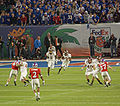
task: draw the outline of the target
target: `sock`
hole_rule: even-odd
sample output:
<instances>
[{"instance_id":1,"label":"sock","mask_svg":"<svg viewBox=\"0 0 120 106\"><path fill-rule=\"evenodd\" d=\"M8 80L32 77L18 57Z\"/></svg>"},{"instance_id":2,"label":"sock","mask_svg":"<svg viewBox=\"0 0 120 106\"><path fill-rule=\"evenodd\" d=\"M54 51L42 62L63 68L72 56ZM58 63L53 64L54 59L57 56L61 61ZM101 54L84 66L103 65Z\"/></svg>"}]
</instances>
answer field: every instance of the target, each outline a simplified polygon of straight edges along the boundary
<instances>
[{"instance_id":1,"label":"sock","mask_svg":"<svg viewBox=\"0 0 120 106\"><path fill-rule=\"evenodd\" d=\"M14 85L16 86L16 78L14 81Z\"/></svg>"},{"instance_id":2,"label":"sock","mask_svg":"<svg viewBox=\"0 0 120 106\"><path fill-rule=\"evenodd\" d=\"M8 85L8 81L6 84Z\"/></svg>"},{"instance_id":3,"label":"sock","mask_svg":"<svg viewBox=\"0 0 120 106\"><path fill-rule=\"evenodd\" d=\"M108 81L106 83L108 86Z\"/></svg>"},{"instance_id":4,"label":"sock","mask_svg":"<svg viewBox=\"0 0 120 106\"><path fill-rule=\"evenodd\" d=\"M37 96L37 93L35 93L35 96Z\"/></svg>"},{"instance_id":5,"label":"sock","mask_svg":"<svg viewBox=\"0 0 120 106\"><path fill-rule=\"evenodd\" d=\"M40 96L40 92L38 92L39 97Z\"/></svg>"},{"instance_id":6,"label":"sock","mask_svg":"<svg viewBox=\"0 0 120 106\"><path fill-rule=\"evenodd\" d=\"M26 84L25 80L24 83L25 84Z\"/></svg>"},{"instance_id":7,"label":"sock","mask_svg":"<svg viewBox=\"0 0 120 106\"><path fill-rule=\"evenodd\" d=\"M87 80L89 82L90 82L88 78Z\"/></svg>"},{"instance_id":8,"label":"sock","mask_svg":"<svg viewBox=\"0 0 120 106\"><path fill-rule=\"evenodd\" d=\"M62 68L60 68L58 72L58 74L59 74Z\"/></svg>"},{"instance_id":9,"label":"sock","mask_svg":"<svg viewBox=\"0 0 120 106\"><path fill-rule=\"evenodd\" d=\"M30 83L29 80L25 80L29 83Z\"/></svg>"},{"instance_id":10,"label":"sock","mask_svg":"<svg viewBox=\"0 0 120 106\"><path fill-rule=\"evenodd\" d=\"M93 84L94 80L92 80L91 85Z\"/></svg>"},{"instance_id":11,"label":"sock","mask_svg":"<svg viewBox=\"0 0 120 106\"><path fill-rule=\"evenodd\" d=\"M99 79L96 80L100 83L98 84L102 84L102 81L101 83Z\"/></svg>"}]
</instances>

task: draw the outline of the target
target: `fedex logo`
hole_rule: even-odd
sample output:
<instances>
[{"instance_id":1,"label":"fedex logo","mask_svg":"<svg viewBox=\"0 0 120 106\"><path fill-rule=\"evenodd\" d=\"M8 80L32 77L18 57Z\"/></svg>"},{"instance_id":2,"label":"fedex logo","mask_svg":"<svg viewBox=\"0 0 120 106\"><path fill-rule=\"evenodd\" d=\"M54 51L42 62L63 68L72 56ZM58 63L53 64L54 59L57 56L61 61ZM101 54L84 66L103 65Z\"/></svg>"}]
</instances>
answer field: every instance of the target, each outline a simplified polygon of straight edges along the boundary
<instances>
[{"instance_id":1,"label":"fedex logo","mask_svg":"<svg viewBox=\"0 0 120 106\"><path fill-rule=\"evenodd\" d=\"M109 31L104 29L93 29L90 31L94 34L93 35L99 36L104 35L109 35Z\"/></svg>"}]
</instances>

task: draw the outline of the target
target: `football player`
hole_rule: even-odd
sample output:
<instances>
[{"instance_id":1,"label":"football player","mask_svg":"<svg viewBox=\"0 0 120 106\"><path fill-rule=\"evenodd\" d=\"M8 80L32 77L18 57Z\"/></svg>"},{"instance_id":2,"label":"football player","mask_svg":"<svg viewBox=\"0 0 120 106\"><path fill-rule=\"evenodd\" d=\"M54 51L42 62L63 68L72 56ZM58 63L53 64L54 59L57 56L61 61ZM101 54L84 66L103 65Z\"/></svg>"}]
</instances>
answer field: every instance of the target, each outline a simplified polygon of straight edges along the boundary
<instances>
[{"instance_id":1,"label":"football player","mask_svg":"<svg viewBox=\"0 0 120 106\"><path fill-rule=\"evenodd\" d=\"M14 81L14 85L16 86L18 84L16 84L18 73L19 65L20 67L19 60L16 61L11 64L12 66L12 71L11 69L10 74L6 84L5 85L5 86L9 86L8 85L13 75L15 76Z\"/></svg>"},{"instance_id":2,"label":"football player","mask_svg":"<svg viewBox=\"0 0 120 106\"><path fill-rule=\"evenodd\" d=\"M39 75L40 75L40 77L42 79L44 85L45 84L45 82L42 76L40 69L36 67L38 67L38 64L36 63L33 64L33 68L30 69L29 71L30 71L30 74L29 74L32 80L31 80L31 86L32 86L32 89L34 93L37 101L40 100L40 82L39 82ZM37 91L36 91L36 86L37 86ZM37 92L37 93L36 93Z\"/></svg>"},{"instance_id":3,"label":"football player","mask_svg":"<svg viewBox=\"0 0 120 106\"><path fill-rule=\"evenodd\" d=\"M67 51L69 50L65 50L63 53L62 60L61 58L62 63L61 67L58 72L58 75L62 69L63 67L65 72L65 69L69 66L71 59L71 54Z\"/></svg>"},{"instance_id":4,"label":"football player","mask_svg":"<svg viewBox=\"0 0 120 106\"><path fill-rule=\"evenodd\" d=\"M87 80L87 84L90 84L89 76L92 75L93 75L95 66L93 62L93 60L90 56L86 61L85 59L85 63L81 69L82 71L86 66L87 68L85 74ZM99 83L101 83L96 73L95 77Z\"/></svg>"},{"instance_id":5,"label":"football player","mask_svg":"<svg viewBox=\"0 0 120 106\"><path fill-rule=\"evenodd\" d=\"M101 56L97 56L97 57L98 58L93 60L94 65L93 72L92 83L91 81L90 86L92 86L94 81L94 79L99 72L100 72L100 68L99 65L101 62ZM100 78L96 78L99 83L99 84L103 85L103 83L98 79Z\"/></svg>"},{"instance_id":6,"label":"football player","mask_svg":"<svg viewBox=\"0 0 120 106\"><path fill-rule=\"evenodd\" d=\"M20 81L24 83L25 85L23 86L28 86L27 82L28 83L30 83L28 79L26 78L27 74L27 69L28 63L27 65L26 59L22 59L20 65L20 73L21 71Z\"/></svg>"},{"instance_id":7,"label":"football player","mask_svg":"<svg viewBox=\"0 0 120 106\"><path fill-rule=\"evenodd\" d=\"M107 62L102 59L102 61L100 65L100 69L102 78L104 81L104 83L106 87L110 86L111 82L111 78L108 72L108 68L112 69L108 64L108 62Z\"/></svg>"},{"instance_id":8,"label":"football player","mask_svg":"<svg viewBox=\"0 0 120 106\"><path fill-rule=\"evenodd\" d=\"M46 53L48 65L48 77L50 74L50 69L52 69L53 71L55 63L56 51L52 50L54 49L49 49L47 53Z\"/></svg>"}]
</instances>

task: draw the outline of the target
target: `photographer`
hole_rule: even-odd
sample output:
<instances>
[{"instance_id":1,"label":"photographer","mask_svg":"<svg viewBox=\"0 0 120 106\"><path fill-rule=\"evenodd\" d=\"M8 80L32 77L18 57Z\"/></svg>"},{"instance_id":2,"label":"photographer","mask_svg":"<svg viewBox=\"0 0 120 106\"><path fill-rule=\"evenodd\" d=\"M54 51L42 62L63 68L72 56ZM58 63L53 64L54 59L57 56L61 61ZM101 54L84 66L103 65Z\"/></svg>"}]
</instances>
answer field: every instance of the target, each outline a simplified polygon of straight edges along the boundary
<instances>
[{"instance_id":1,"label":"photographer","mask_svg":"<svg viewBox=\"0 0 120 106\"><path fill-rule=\"evenodd\" d=\"M22 57L27 58L27 52L25 48L26 42L26 41L22 36L21 38L21 43L20 52L21 50L20 54Z\"/></svg>"},{"instance_id":2,"label":"photographer","mask_svg":"<svg viewBox=\"0 0 120 106\"><path fill-rule=\"evenodd\" d=\"M15 45L17 46L17 50L18 50L17 56L20 57L21 51L21 39L20 38L16 40Z\"/></svg>"},{"instance_id":3,"label":"photographer","mask_svg":"<svg viewBox=\"0 0 120 106\"><path fill-rule=\"evenodd\" d=\"M15 47L13 37L8 35L8 40L7 44L8 48L8 58L11 59L15 56Z\"/></svg>"},{"instance_id":4,"label":"photographer","mask_svg":"<svg viewBox=\"0 0 120 106\"><path fill-rule=\"evenodd\" d=\"M2 40L2 36L0 36L0 48L1 60L4 56L3 47L4 42Z\"/></svg>"},{"instance_id":5,"label":"photographer","mask_svg":"<svg viewBox=\"0 0 120 106\"><path fill-rule=\"evenodd\" d=\"M41 44L40 37L39 35L35 41L34 40L35 53L37 58L41 58L40 57L41 53L40 55L41 49Z\"/></svg>"},{"instance_id":6,"label":"photographer","mask_svg":"<svg viewBox=\"0 0 120 106\"><path fill-rule=\"evenodd\" d=\"M116 42L117 38L113 35L115 34L112 34L109 40L110 41L111 53L111 59L113 56L113 49L115 52L115 57L116 55Z\"/></svg>"}]
</instances>

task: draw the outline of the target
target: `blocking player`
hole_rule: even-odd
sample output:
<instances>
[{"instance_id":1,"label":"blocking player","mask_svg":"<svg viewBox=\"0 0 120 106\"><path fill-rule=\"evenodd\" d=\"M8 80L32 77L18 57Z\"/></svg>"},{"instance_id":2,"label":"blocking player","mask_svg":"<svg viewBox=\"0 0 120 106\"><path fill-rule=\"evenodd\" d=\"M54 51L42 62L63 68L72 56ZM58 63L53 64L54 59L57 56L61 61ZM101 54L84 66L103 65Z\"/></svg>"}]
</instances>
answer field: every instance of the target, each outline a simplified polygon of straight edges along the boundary
<instances>
[{"instance_id":1,"label":"blocking player","mask_svg":"<svg viewBox=\"0 0 120 106\"><path fill-rule=\"evenodd\" d=\"M54 70L52 69L54 69L55 61L56 51L54 51L51 49L49 49L47 53L46 53L48 65L48 77L50 74L50 69Z\"/></svg>"},{"instance_id":2,"label":"blocking player","mask_svg":"<svg viewBox=\"0 0 120 106\"><path fill-rule=\"evenodd\" d=\"M92 75L93 75L95 67L95 63L94 65L93 60L90 56L86 61L85 59L85 63L84 66L80 69L83 70L86 66L87 68L85 74L87 80L87 84L90 84L89 76ZM102 84L99 79L97 74L96 73L95 77L100 84Z\"/></svg>"},{"instance_id":3,"label":"blocking player","mask_svg":"<svg viewBox=\"0 0 120 106\"><path fill-rule=\"evenodd\" d=\"M27 74L27 69L28 63L27 65L26 59L22 59L20 65L20 73L21 71L20 81L24 83L25 85L23 86L28 86L27 82L28 83L30 83L28 79L26 78Z\"/></svg>"},{"instance_id":4,"label":"blocking player","mask_svg":"<svg viewBox=\"0 0 120 106\"><path fill-rule=\"evenodd\" d=\"M94 63L93 75L92 80L90 84L90 86L92 86L95 78L96 76L100 71L100 67L99 66L101 62L101 56L98 56L96 60L95 58L93 63ZM98 79L96 80L100 83L99 84L103 85L103 83Z\"/></svg>"},{"instance_id":5,"label":"blocking player","mask_svg":"<svg viewBox=\"0 0 120 106\"><path fill-rule=\"evenodd\" d=\"M113 69L107 64L109 63L103 60L102 61L100 65L101 75L104 81L104 83L106 87L110 86L111 80L111 78L108 72L108 68Z\"/></svg>"},{"instance_id":6,"label":"blocking player","mask_svg":"<svg viewBox=\"0 0 120 106\"><path fill-rule=\"evenodd\" d=\"M41 79L42 79L44 85L45 83L45 82L42 76L41 72L39 68L38 67L37 69L38 65L39 64L35 63L33 64L33 68L30 69L30 74L28 75L30 75L32 80L31 81L32 89L35 95L37 101L40 100L40 87L39 76L39 74ZM37 87L37 93L36 90L36 85Z\"/></svg>"},{"instance_id":7,"label":"blocking player","mask_svg":"<svg viewBox=\"0 0 120 106\"><path fill-rule=\"evenodd\" d=\"M65 50L63 53L62 59L62 63L61 67L58 72L58 75L62 69L63 67L65 72L65 69L69 66L71 59L71 54L67 51L69 50Z\"/></svg>"},{"instance_id":8,"label":"blocking player","mask_svg":"<svg viewBox=\"0 0 120 106\"><path fill-rule=\"evenodd\" d=\"M9 86L8 85L13 75L15 76L14 79L14 83L15 87L17 84L16 83L18 74L19 64L19 60L16 61L11 64L12 66L12 71L11 69L10 74L6 84L5 85L5 86Z\"/></svg>"}]
</instances>

